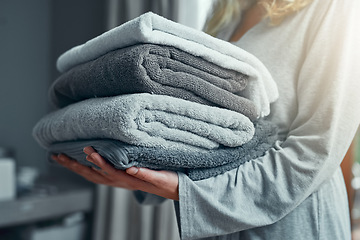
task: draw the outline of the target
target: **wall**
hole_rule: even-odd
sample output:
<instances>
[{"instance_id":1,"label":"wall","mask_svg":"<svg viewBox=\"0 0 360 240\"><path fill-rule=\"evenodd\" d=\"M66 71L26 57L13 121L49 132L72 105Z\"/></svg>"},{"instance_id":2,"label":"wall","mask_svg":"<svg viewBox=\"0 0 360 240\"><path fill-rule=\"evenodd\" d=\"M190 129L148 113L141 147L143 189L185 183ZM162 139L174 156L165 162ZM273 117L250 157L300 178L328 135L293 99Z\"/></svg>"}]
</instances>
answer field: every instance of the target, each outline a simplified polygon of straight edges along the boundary
<instances>
[{"instance_id":1,"label":"wall","mask_svg":"<svg viewBox=\"0 0 360 240\"><path fill-rule=\"evenodd\" d=\"M50 52L50 1L42 0L25 1L19 0L0 0L0 115L0 146L12 148L15 152L18 164L32 166L37 165L42 171L44 169L41 164L45 156L44 152L33 139L31 134L32 128L39 118L47 112L46 90L49 84L50 68L49 56Z\"/></svg>"},{"instance_id":2,"label":"wall","mask_svg":"<svg viewBox=\"0 0 360 240\"><path fill-rule=\"evenodd\" d=\"M105 28L105 1L89 0L79 0L75 1L67 0L34 0L30 1L22 0L0 0L0 147L6 147L11 148L15 151L15 155L17 167L22 166L35 166L42 172L46 172L48 167L46 163L46 153L33 139L31 133L33 127L39 119L53 109L47 98L47 91L52 81L54 81L58 74L55 68L55 60L62 52L103 32Z\"/></svg>"}]
</instances>

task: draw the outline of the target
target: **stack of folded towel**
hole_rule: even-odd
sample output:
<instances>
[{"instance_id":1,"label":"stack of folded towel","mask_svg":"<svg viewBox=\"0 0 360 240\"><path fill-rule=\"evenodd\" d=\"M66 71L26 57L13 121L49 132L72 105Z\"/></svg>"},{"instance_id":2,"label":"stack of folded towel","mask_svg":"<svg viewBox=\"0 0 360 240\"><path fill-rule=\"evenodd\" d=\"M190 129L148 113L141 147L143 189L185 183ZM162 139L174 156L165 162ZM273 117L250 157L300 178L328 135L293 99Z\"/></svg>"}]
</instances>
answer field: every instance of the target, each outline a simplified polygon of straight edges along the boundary
<instances>
[{"instance_id":1,"label":"stack of folded towel","mask_svg":"<svg viewBox=\"0 0 360 240\"><path fill-rule=\"evenodd\" d=\"M134 166L181 171L187 174L194 180L199 180L217 175L234 168L245 162L262 156L275 143L277 131L275 126L263 118L270 113L270 104L278 98L277 87L264 65L253 55L229 43L212 37L202 32L171 21L153 13L149 12L69 50L58 58L57 68L62 73L49 89L49 96L53 104L60 108L40 119L33 129L33 137L50 153L64 153L84 164L91 166L82 150L86 146L91 146L116 168L123 169Z\"/></svg>"}]
</instances>

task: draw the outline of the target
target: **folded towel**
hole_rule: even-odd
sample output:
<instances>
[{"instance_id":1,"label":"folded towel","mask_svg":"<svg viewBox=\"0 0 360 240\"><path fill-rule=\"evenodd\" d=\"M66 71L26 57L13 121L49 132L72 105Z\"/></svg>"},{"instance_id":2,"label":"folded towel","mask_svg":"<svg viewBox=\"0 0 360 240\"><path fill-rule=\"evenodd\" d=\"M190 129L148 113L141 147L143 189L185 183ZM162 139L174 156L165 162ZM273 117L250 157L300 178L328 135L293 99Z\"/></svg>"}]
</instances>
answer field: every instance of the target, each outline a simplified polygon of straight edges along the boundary
<instances>
[{"instance_id":1,"label":"folded towel","mask_svg":"<svg viewBox=\"0 0 360 240\"><path fill-rule=\"evenodd\" d=\"M91 146L102 156L117 169L125 169L133 166L157 169L180 171L186 173L192 180L199 180L218 175L237 167L243 163L262 156L272 147L277 138L277 128L270 121L260 120L255 123L255 133L253 138L248 142L239 147L229 148L231 147L221 147L217 149L206 150L195 147L184 150L174 149L167 149L152 147L141 147L127 144L116 140L106 139L63 142L54 144L48 148L49 154L54 154L63 153L83 164L87 166L95 166L86 160L86 156L83 152L83 148L87 146Z\"/></svg>"},{"instance_id":2,"label":"folded towel","mask_svg":"<svg viewBox=\"0 0 360 240\"><path fill-rule=\"evenodd\" d=\"M275 101L278 97L278 90L276 85L269 72L258 58L238 47L228 42L213 37L203 32L172 21L150 12L148 12L119 26L108 31L92 39L81 45L72 48L61 55L57 61L57 67L60 72L64 72L77 65L97 58L111 51L140 43L149 43L173 46L189 53L203 58L219 66L241 72L249 76L249 83L242 96L253 101L257 107L259 117L265 116L270 113L270 103ZM253 94L258 91L261 94Z\"/></svg>"},{"instance_id":3,"label":"folded towel","mask_svg":"<svg viewBox=\"0 0 360 240\"><path fill-rule=\"evenodd\" d=\"M205 60L173 47L149 44L139 44L110 52L92 61L76 66L63 74L51 85L49 92L50 98L56 106L63 107L72 103L89 98L111 96L134 93L149 93L167 95L209 105L222 107L239 112L253 120L257 117L256 107L251 101L238 95L246 86L247 76L239 72L222 68Z\"/></svg>"},{"instance_id":4,"label":"folded towel","mask_svg":"<svg viewBox=\"0 0 360 240\"><path fill-rule=\"evenodd\" d=\"M78 102L57 110L43 117L33 128L33 135L40 145L46 147L58 142L83 139L102 138L116 139L131 144L150 147L172 147L181 149L190 146L196 146L208 149L216 148L222 145L233 147L242 145L251 139L254 133L253 123L245 116L239 113L222 108L214 107L164 95L153 95L144 93L102 98L93 98Z\"/></svg>"}]
</instances>

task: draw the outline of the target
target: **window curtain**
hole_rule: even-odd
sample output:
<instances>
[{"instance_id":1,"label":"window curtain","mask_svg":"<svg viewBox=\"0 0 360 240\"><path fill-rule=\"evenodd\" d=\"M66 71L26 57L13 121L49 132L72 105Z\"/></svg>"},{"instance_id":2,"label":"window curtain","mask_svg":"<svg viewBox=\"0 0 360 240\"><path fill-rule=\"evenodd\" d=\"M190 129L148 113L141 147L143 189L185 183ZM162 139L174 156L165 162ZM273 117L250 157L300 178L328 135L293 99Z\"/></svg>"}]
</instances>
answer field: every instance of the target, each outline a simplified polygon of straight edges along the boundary
<instances>
[{"instance_id":1,"label":"window curtain","mask_svg":"<svg viewBox=\"0 0 360 240\"><path fill-rule=\"evenodd\" d=\"M200 30L203 28L209 12L215 0L108 0L107 10L108 12L108 27L109 29L117 26L146 12L150 11L169 19Z\"/></svg>"}]
</instances>

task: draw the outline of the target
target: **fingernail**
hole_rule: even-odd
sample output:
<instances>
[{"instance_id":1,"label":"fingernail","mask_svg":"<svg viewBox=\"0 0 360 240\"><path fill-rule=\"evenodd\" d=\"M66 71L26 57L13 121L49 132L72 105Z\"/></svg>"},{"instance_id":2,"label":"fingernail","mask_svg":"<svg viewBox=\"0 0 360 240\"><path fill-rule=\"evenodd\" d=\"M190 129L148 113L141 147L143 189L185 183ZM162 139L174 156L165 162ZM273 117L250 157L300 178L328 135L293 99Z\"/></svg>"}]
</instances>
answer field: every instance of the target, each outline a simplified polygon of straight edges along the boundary
<instances>
[{"instance_id":1,"label":"fingernail","mask_svg":"<svg viewBox=\"0 0 360 240\"><path fill-rule=\"evenodd\" d=\"M64 162L64 158L63 158L62 154L58 154L57 156L57 160L63 162Z\"/></svg>"},{"instance_id":2,"label":"fingernail","mask_svg":"<svg viewBox=\"0 0 360 240\"><path fill-rule=\"evenodd\" d=\"M136 167L131 167L127 169L126 172L131 175L134 175L138 173L139 169Z\"/></svg>"},{"instance_id":3,"label":"fingernail","mask_svg":"<svg viewBox=\"0 0 360 240\"><path fill-rule=\"evenodd\" d=\"M88 156L90 160L88 160L96 164L99 164L100 162L97 157L96 153L92 153L89 155Z\"/></svg>"},{"instance_id":4,"label":"fingernail","mask_svg":"<svg viewBox=\"0 0 360 240\"><path fill-rule=\"evenodd\" d=\"M86 160L93 163L94 160L88 155L86 156Z\"/></svg>"},{"instance_id":5,"label":"fingernail","mask_svg":"<svg viewBox=\"0 0 360 240\"><path fill-rule=\"evenodd\" d=\"M91 152L89 148L90 147L84 147L83 150L83 152L87 154L91 154Z\"/></svg>"}]
</instances>

